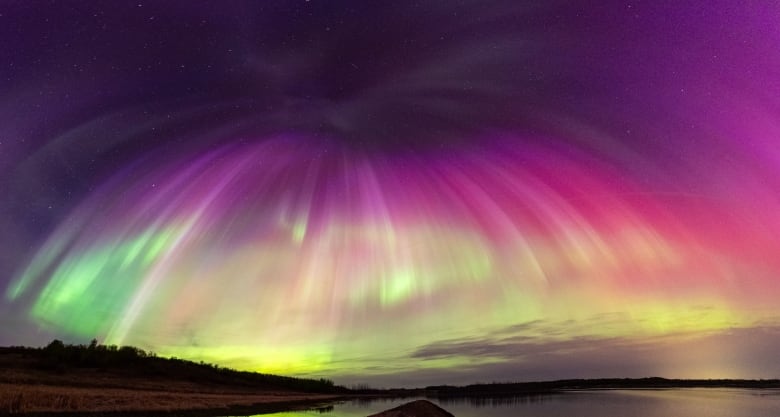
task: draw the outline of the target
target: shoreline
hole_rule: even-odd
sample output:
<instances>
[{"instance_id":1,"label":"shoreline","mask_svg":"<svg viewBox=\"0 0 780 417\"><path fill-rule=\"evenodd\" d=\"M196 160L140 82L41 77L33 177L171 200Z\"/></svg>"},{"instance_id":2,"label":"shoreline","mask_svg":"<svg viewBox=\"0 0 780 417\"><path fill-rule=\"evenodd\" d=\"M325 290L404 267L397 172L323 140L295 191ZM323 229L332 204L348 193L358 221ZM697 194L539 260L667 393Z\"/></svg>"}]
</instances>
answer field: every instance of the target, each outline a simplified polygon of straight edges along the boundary
<instances>
[{"instance_id":1,"label":"shoreline","mask_svg":"<svg viewBox=\"0 0 780 417\"><path fill-rule=\"evenodd\" d=\"M661 377L576 379L528 382L475 384L463 386L439 385L421 388L351 389L336 385L331 380L288 377L233 370L203 363L195 363L174 358L160 358L132 347L100 346L95 341L89 346L64 345L56 340L45 348L0 348L0 415L45 416L146 416L150 415L206 417L250 415L321 408L326 409L341 401L355 400L421 398L439 401L543 396L588 391L617 390L656 390L693 388L780 389L780 380L684 379L666 379Z\"/></svg>"},{"instance_id":2,"label":"shoreline","mask_svg":"<svg viewBox=\"0 0 780 417\"><path fill-rule=\"evenodd\" d=\"M341 401L355 400L420 398L434 401L488 399L497 399L511 397L530 397L554 395L564 395L568 393L620 390L652 391L682 389L719 389L774 390L780 389L776 387L729 387L717 386L703 387L668 386L664 387L609 387L571 388L532 392L476 393L464 395L439 395L421 392L402 394L396 393L374 394L331 395L296 393L228 393L134 390L130 389L124 390L141 396L134 405L125 409L101 409L101 404L91 404L82 400L77 408L72 408L66 396L58 393L59 409L43 409L17 410L0 408L0 415L17 415L27 417L73 417L77 416L98 417L145 417L150 415L172 417L209 417L242 416L321 409L326 409ZM90 392L94 396L113 403L116 408L118 398L112 388L78 388ZM143 399L143 393L151 397L165 397L173 402L151 404ZM72 387L60 387L28 385L16 389L35 387L42 389L72 391ZM193 407L192 397L198 398L201 407Z\"/></svg>"},{"instance_id":3,"label":"shoreline","mask_svg":"<svg viewBox=\"0 0 780 417\"><path fill-rule=\"evenodd\" d=\"M274 391L215 390L204 387L199 390L177 389L176 385L168 389L146 389L138 387L115 388L111 387L81 387L41 384L16 384L0 383L0 415L41 416L102 416L129 417L154 415L204 417L235 415L246 415L308 409L327 406L337 401L352 398L343 395Z\"/></svg>"},{"instance_id":4,"label":"shoreline","mask_svg":"<svg viewBox=\"0 0 780 417\"><path fill-rule=\"evenodd\" d=\"M244 415L304 409L327 405L345 396L345 389L334 386L331 381L289 377L233 370L203 363L197 363L171 358L160 358L136 348L97 345L95 341L89 346L63 344L57 340L45 348L0 348L0 415L49 416L144 416L153 415L206 417L232 415Z\"/></svg>"},{"instance_id":5,"label":"shoreline","mask_svg":"<svg viewBox=\"0 0 780 417\"><path fill-rule=\"evenodd\" d=\"M17 415L27 417L74 417L78 416L93 417L146 417L150 415L172 417L207 417L246 416L284 412L301 411L326 407L341 399L333 398L331 399L309 399L249 404L244 405L238 404L225 407L191 409L187 408L162 410L163 409L143 409L112 411L101 411L77 410L16 412L8 413L0 412L0 415Z\"/></svg>"}]
</instances>

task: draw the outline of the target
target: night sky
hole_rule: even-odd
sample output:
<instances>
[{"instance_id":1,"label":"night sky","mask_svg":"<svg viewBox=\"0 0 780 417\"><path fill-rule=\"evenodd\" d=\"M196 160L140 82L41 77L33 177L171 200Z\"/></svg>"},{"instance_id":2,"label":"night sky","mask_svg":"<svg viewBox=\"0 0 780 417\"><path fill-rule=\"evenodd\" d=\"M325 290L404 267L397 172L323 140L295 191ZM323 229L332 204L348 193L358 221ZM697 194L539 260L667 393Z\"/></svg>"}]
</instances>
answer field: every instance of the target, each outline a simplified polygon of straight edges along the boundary
<instances>
[{"instance_id":1,"label":"night sky","mask_svg":"<svg viewBox=\"0 0 780 417\"><path fill-rule=\"evenodd\" d=\"M780 47L780 3L769 1L523 1L515 0L405 1L61 1L11 0L0 4L0 345L44 345L56 337L71 343L129 344L166 355L257 371L333 378L337 383L388 386L590 377L780 378Z\"/></svg>"}]
</instances>

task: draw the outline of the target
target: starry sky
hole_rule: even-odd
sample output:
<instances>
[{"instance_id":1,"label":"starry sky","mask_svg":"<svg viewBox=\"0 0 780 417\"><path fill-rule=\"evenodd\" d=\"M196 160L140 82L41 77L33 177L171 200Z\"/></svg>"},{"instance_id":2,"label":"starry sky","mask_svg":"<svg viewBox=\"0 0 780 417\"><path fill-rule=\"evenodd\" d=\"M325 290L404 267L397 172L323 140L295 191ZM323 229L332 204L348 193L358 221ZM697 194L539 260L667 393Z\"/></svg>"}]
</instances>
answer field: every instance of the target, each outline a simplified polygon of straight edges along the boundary
<instances>
[{"instance_id":1,"label":"starry sky","mask_svg":"<svg viewBox=\"0 0 780 417\"><path fill-rule=\"evenodd\" d=\"M780 6L777 2L689 1L346 0L188 1L9 1L0 7L0 345L44 345L55 337L73 343L130 344L165 355L256 371L331 378L344 385L405 386L586 377L779 378L776 346L780 345L780 43Z\"/></svg>"}]
</instances>

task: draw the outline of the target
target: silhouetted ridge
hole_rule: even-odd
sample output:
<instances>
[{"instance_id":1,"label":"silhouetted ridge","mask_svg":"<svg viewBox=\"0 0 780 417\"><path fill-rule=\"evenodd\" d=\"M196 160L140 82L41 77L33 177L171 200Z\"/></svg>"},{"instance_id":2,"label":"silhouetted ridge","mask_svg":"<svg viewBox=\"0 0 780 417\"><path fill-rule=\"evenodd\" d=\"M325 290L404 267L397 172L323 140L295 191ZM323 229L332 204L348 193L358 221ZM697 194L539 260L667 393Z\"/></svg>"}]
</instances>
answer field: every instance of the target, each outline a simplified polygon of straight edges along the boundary
<instances>
[{"instance_id":1,"label":"silhouetted ridge","mask_svg":"<svg viewBox=\"0 0 780 417\"><path fill-rule=\"evenodd\" d=\"M612 378L590 379L573 379L550 381L510 383L475 384L464 386L427 386L424 391L432 393L439 397L458 396L488 396L526 394L541 394L558 392L564 390L591 389L611 389L634 388L638 389L685 388L727 387L734 388L780 388L780 380L776 379L758 380L708 379L669 379L658 377L648 377L644 378Z\"/></svg>"},{"instance_id":2,"label":"silhouetted ridge","mask_svg":"<svg viewBox=\"0 0 780 417\"><path fill-rule=\"evenodd\" d=\"M329 379L312 379L291 377L236 370L202 362L198 363L176 358L167 358L159 357L154 353L130 346L100 345L94 339L90 345L67 345L57 339L43 348L14 347L2 349L9 352L22 354L35 359L34 364L39 369L60 373L65 373L74 368L93 368L112 371L132 377L167 378L211 385L225 385L264 389L286 389L305 392L330 393L346 392L346 388L337 386Z\"/></svg>"}]
</instances>

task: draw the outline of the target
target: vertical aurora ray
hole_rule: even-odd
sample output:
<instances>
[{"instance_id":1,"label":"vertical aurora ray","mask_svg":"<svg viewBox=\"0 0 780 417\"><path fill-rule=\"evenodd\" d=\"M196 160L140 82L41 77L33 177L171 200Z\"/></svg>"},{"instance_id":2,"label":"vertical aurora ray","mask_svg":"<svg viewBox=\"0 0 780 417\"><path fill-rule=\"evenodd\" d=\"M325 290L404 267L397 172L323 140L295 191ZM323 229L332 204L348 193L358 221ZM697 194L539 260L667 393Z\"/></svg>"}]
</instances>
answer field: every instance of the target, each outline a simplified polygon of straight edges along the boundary
<instances>
[{"instance_id":1,"label":"vertical aurora ray","mask_svg":"<svg viewBox=\"0 0 780 417\"><path fill-rule=\"evenodd\" d=\"M499 135L487 145L442 158L433 155L418 159L378 158L319 146L304 137L277 137L156 168L154 160L138 165L143 176L116 178L107 189L123 194L88 202L74 213L80 219L101 219L78 234L67 228L56 232L7 294L12 299L35 296L30 312L39 322L81 337L98 336L109 343L129 343L152 347L162 353L228 363L265 371L307 373L339 370L348 358L374 358L390 352L409 351L440 338L466 337L476 327L491 331L533 320L569 320L621 311L627 314L616 326L581 331L590 336L642 336L745 325L762 316L743 309L767 288L760 274L733 281L734 268L780 270L776 261L761 262L741 252L742 245L762 238L760 230L747 230L730 241L705 242L690 220L710 215L706 211L675 212L677 197L643 191L626 176L616 177L609 166L544 146L514 150L503 145L518 140ZM425 366L436 368L466 363L467 359L427 360ZM697 313L701 305L713 309L706 317ZM737 229L741 224L721 223L721 227ZM391 340L375 333L385 327ZM400 359L397 366L413 366Z\"/></svg>"},{"instance_id":2,"label":"vertical aurora ray","mask_svg":"<svg viewBox=\"0 0 780 417\"><path fill-rule=\"evenodd\" d=\"M0 340L46 342L43 337L134 345L164 354L261 371L333 377L340 383L414 384L606 376L731 377L778 377L772 347L780 343L780 69L778 5L688 1L635 3L616 1L531 4L513 0L392 2L267 2L171 2L106 9L97 2L80 7L9 5L0 14L0 55L8 58L0 73L0 235Z\"/></svg>"}]
</instances>

